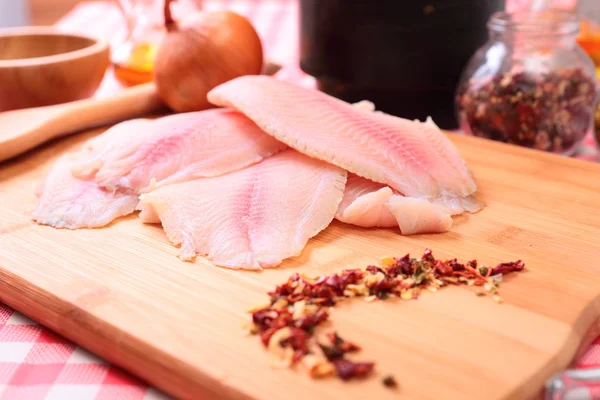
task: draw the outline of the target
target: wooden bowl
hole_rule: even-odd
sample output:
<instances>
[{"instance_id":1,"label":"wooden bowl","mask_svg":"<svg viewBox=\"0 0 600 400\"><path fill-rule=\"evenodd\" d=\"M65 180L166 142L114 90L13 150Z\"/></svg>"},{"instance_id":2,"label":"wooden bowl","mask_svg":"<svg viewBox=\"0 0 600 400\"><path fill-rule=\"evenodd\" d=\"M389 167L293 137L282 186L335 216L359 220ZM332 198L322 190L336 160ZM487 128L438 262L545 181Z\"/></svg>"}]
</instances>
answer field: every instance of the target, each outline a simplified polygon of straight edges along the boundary
<instances>
[{"instance_id":1,"label":"wooden bowl","mask_svg":"<svg viewBox=\"0 0 600 400\"><path fill-rule=\"evenodd\" d=\"M17 28L0 29L0 111L57 104L87 98L94 94L102 80L110 61L109 46L107 42L86 36L61 32L51 27L25 27Z\"/></svg>"}]
</instances>

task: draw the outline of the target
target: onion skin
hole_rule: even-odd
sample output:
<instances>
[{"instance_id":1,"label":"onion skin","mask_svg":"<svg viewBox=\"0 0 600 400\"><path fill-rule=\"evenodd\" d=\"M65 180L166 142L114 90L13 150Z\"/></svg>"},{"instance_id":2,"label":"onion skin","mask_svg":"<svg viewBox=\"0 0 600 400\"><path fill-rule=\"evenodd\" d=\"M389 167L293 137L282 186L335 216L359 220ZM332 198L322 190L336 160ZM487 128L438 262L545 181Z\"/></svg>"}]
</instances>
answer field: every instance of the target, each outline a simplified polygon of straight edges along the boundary
<instances>
[{"instance_id":1,"label":"onion skin","mask_svg":"<svg viewBox=\"0 0 600 400\"><path fill-rule=\"evenodd\" d=\"M162 42L156 56L154 70L154 80L160 97L174 112L185 112L198 111L214 107L207 99L207 93L220 84L240 76L260 74L263 66L263 52L260 38L250 22L244 17L231 11L222 11L199 13L179 24L171 19L169 8L170 0L165 1L165 23L168 32Z\"/></svg>"}]
</instances>

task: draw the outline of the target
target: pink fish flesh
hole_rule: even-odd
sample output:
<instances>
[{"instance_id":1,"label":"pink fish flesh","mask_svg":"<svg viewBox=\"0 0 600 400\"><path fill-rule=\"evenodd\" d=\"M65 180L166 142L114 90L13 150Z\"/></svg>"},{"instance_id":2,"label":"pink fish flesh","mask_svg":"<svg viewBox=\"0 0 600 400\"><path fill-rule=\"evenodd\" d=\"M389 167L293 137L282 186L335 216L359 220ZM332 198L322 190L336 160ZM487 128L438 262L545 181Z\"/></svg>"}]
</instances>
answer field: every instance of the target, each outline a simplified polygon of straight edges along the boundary
<instances>
[{"instance_id":1,"label":"pink fish flesh","mask_svg":"<svg viewBox=\"0 0 600 400\"><path fill-rule=\"evenodd\" d=\"M405 197L395 192L389 187L349 173L342 201L335 218L345 223L367 228L378 227L399 227L402 235L409 235L423 233L437 233L447 231L452 225L452 218L445 208L423 199Z\"/></svg>"},{"instance_id":2,"label":"pink fish flesh","mask_svg":"<svg viewBox=\"0 0 600 400\"><path fill-rule=\"evenodd\" d=\"M219 109L213 109L204 111L170 115L153 121L153 126L141 142L137 140L129 141L123 138L116 138L107 145L120 149L113 152L99 151L100 156L95 162L96 170L95 179L101 186L113 191L124 190L140 193L164 185L204 177L216 176L246 167L287 148L284 144L267 135L249 119L242 114L233 110ZM78 169L73 170L77 176Z\"/></svg>"},{"instance_id":3,"label":"pink fish flesh","mask_svg":"<svg viewBox=\"0 0 600 400\"><path fill-rule=\"evenodd\" d=\"M398 226L396 219L387 206L388 201L394 193L392 189L385 185L368 180L349 172L343 197L335 217L339 221L350 224L367 228L376 227L383 227L385 228Z\"/></svg>"},{"instance_id":4,"label":"pink fish flesh","mask_svg":"<svg viewBox=\"0 0 600 400\"><path fill-rule=\"evenodd\" d=\"M477 204L473 197L477 187L464 161L453 144L430 119L423 123L372 111L369 107L354 106L324 93L270 77L258 76L243 76L221 84L209 92L208 98L211 103L236 109L245 114L266 132L291 147L307 155L331 163L357 175L388 186L406 196L425 199L433 202L450 203L455 213L467 206Z\"/></svg>"},{"instance_id":5,"label":"pink fish flesh","mask_svg":"<svg viewBox=\"0 0 600 400\"><path fill-rule=\"evenodd\" d=\"M169 185L140 196L141 219L145 222L154 223L160 220L169 240L176 245L180 245L179 257L184 260L191 260L198 254L206 256L216 265L237 269L260 269L278 266L285 259L300 255L309 240L328 226L334 217L342 197L347 175L345 171L333 165L307 157L293 150L289 149L244 169L217 177L205 178Z\"/></svg>"},{"instance_id":6,"label":"pink fish flesh","mask_svg":"<svg viewBox=\"0 0 600 400\"><path fill-rule=\"evenodd\" d=\"M403 235L410 235L422 233L440 233L448 231L451 227L453 221L449 213L441 206L432 203L426 200L417 198L406 197L399 195L392 195L388 201L388 207L396 218L400 230Z\"/></svg>"},{"instance_id":7,"label":"pink fish flesh","mask_svg":"<svg viewBox=\"0 0 600 400\"><path fill-rule=\"evenodd\" d=\"M73 177L70 169L74 160L80 154L67 154L59 159L52 167L49 173L37 188L36 193L39 197L37 206L32 213L32 219L39 224L52 226L58 228L76 229L81 228L97 228L107 225L116 218L132 213L138 203L138 196L119 193L113 193L100 189L93 179L81 180Z\"/></svg>"}]
</instances>

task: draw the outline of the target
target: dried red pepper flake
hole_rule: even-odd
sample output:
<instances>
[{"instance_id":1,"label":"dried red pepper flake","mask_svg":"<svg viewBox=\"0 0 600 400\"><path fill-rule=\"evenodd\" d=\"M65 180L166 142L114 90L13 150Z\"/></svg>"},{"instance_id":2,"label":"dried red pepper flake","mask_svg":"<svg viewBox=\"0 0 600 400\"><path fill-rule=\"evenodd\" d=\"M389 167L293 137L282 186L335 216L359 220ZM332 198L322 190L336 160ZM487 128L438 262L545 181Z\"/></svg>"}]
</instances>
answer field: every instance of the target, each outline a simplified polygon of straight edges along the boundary
<instances>
[{"instance_id":1,"label":"dried red pepper flake","mask_svg":"<svg viewBox=\"0 0 600 400\"><path fill-rule=\"evenodd\" d=\"M345 353L350 353L357 352L361 350L361 347L351 342L345 342L339 346Z\"/></svg>"},{"instance_id":2,"label":"dried red pepper flake","mask_svg":"<svg viewBox=\"0 0 600 400\"><path fill-rule=\"evenodd\" d=\"M422 259L424 261L426 261L430 263L434 263L436 261L434 257L433 256L431 249L426 249L423 254Z\"/></svg>"},{"instance_id":3,"label":"dried red pepper flake","mask_svg":"<svg viewBox=\"0 0 600 400\"><path fill-rule=\"evenodd\" d=\"M291 364L296 364L302 360L302 358L306 356L307 352L301 351L302 350L298 350L294 352L291 362L293 363Z\"/></svg>"},{"instance_id":4,"label":"dried red pepper flake","mask_svg":"<svg viewBox=\"0 0 600 400\"><path fill-rule=\"evenodd\" d=\"M382 380L383 385L390 388L397 388L398 386L398 385L394 377L390 375L386 375Z\"/></svg>"},{"instance_id":5,"label":"dried red pepper flake","mask_svg":"<svg viewBox=\"0 0 600 400\"><path fill-rule=\"evenodd\" d=\"M440 260L436 260L434 264L434 267L441 276L452 276L454 270L451 265L445 264Z\"/></svg>"},{"instance_id":6,"label":"dried red pepper flake","mask_svg":"<svg viewBox=\"0 0 600 400\"><path fill-rule=\"evenodd\" d=\"M271 321L279 317L279 312L267 308L254 312L253 317L253 323L261 328L270 326Z\"/></svg>"},{"instance_id":7,"label":"dried red pepper flake","mask_svg":"<svg viewBox=\"0 0 600 400\"><path fill-rule=\"evenodd\" d=\"M364 378L370 374L373 369L375 364L372 362L355 362L345 359L338 359L333 361L335 367L338 375L342 380L349 380L355 378Z\"/></svg>"},{"instance_id":8,"label":"dried red pepper flake","mask_svg":"<svg viewBox=\"0 0 600 400\"><path fill-rule=\"evenodd\" d=\"M371 274L375 274L378 272L382 272L382 273L386 272L381 268L373 265L371 265L366 268L366 271L370 272Z\"/></svg>"},{"instance_id":9,"label":"dried red pepper flake","mask_svg":"<svg viewBox=\"0 0 600 400\"><path fill-rule=\"evenodd\" d=\"M507 274L516 271L522 271L525 267L523 262L521 260L517 260L519 261L498 264L496 267L491 270L491 276L499 274Z\"/></svg>"},{"instance_id":10,"label":"dried red pepper flake","mask_svg":"<svg viewBox=\"0 0 600 400\"><path fill-rule=\"evenodd\" d=\"M408 254L403 257L399 259L393 258L396 263L392 266L387 268L386 273L391 276L395 277L399 275L407 275L412 274L412 264L413 260Z\"/></svg>"},{"instance_id":11,"label":"dried red pepper flake","mask_svg":"<svg viewBox=\"0 0 600 400\"><path fill-rule=\"evenodd\" d=\"M477 267L477 262L475 261L470 261L465 265L465 269L469 272L474 279L479 280L483 279L484 278L481 273Z\"/></svg>"},{"instance_id":12,"label":"dried red pepper flake","mask_svg":"<svg viewBox=\"0 0 600 400\"><path fill-rule=\"evenodd\" d=\"M333 290L334 290L336 295L340 296L342 295L346 285L344 283L341 278L338 274L333 274L333 275L327 278L324 283L326 285Z\"/></svg>"},{"instance_id":13,"label":"dried red pepper flake","mask_svg":"<svg viewBox=\"0 0 600 400\"><path fill-rule=\"evenodd\" d=\"M464 264L460 263L455 259L451 260L447 263L451 268L452 266L453 271L461 271L465 269Z\"/></svg>"},{"instance_id":14,"label":"dried red pepper flake","mask_svg":"<svg viewBox=\"0 0 600 400\"><path fill-rule=\"evenodd\" d=\"M318 288L314 294L314 297L325 299L332 299L336 296L336 292L330 287L328 286L324 286L327 284L325 283L326 284Z\"/></svg>"},{"instance_id":15,"label":"dried red pepper flake","mask_svg":"<svg viewBox=\"0 0 600 400\"><path fill-rule=\"evenodd\" d=\"M274 333L278 331L281 328L277 327L273 327L267 329L261 333L261 340L263 344L265 347L269 345L270 340Z\"/></svg>"},{"instance_id":16,"label":"dried red pepper flake","mask_svg":"<svg viewBox=\"0 0 600 400\"><path fill-rule=\"evenodd\" d=\"M319 345L328 361L331 361L343 358L345 353L344 352L340 347L336 346L330 346L322 344L319 344Z\"/></svg>"},{"instance_id":17,"label":"dried red pepper flake","mask_svg":"<svg viewBox=\"0 0 600 400\"><path fill-rule=\"evenodd\" d=\"M385 299L393 290L399 283L398 281L391 277L387 276L381 280L374 283L371 286L367 285L369 288L369 295L376 296L380 299Z\"/></svg>"},{"instance_id":18,"label":"dried red pepper flake","mask_svg":"<svg viewBox=\"0 0 600 400\"><path fill-rule=\"evenodd\" d=\"M253 321L255 325L259 331L263 331L269 328L279 328L287 325L292 320L292 316L287 311L265 310L261 310L253 313Z\"/></svg>"},{"instance_id":19,"label":"dried red pepper flake","mask_svg":"<svg viewBox=\"0 0 600 400\"><path fill-rule=\"evenodd\" d=\"M342 281L344 284L346 286L350 284L355 284L361 279L364 277L364 272L360 270L356 269L352 269L354 270L344 270L342 273L342 278L341 276Z\"/></svg>"},{"instance_id":20,"label":"dried red pepper flake","mask_svg":"<svg viewBox=\"0 0 600 400\"><path fill-rule=\"evenodd\" d=\"M322 310L318 310L315 314L303 316L298 319L294 322L296 327L309 331L313 329L318 325L327 320L329 315L326 311Z\"/></svg>"},{"instance_id":21,"label":"dried red pepper flake","mask_svg":"<svg viewBox=\"0 0 600 400\"><path fill-rule=\"evenodd\" d=\"M289 338L283 341L283 347L288 344L296 351L301 351L307 354L308 350L307 343L309 333L303 329L292 327L294 328L290 328L290 334Z\"/></svg>"},{"instance_id":22,"label":"dried red pepper flake","mask_svg":"<svg viewBox=\"0 0 600 400\"><path fill-rule=\"evenodd\" d=\"M338 333L334 331L332 332L328 332L326 335L331 344L339 346L340 345L344 343L344 340L337 334Z\"/></svg>"},{"instance_id":23,"label":"dried red pepper flake","mask_svg":"<svg viewBox=\"0 0 600 400\"><path fill-rule=\"evenodd\" d=\"M525 266L521 260L499 264L493 268L478 265L476 259L463 264L454 259L444 261L435 259L431 250L427 248L420 259L413 258L408 254L400 258L384 258L381 266L368 265L365 270L355 269L344 270L340 273L314 279L304 277L295 272L287 281L270 292L270 305L252 310L252 326L250 332L259 335L264 346L272 350L274 346L285 349L282 354L288 357L289 365L296 365L310 355L309 367L311 376L320 378L336 371L339 378L344 380L366 377L374 368L374 362L355 362L347 359L346 354L361 351L359 346L343 339L335 331L327 333L325 342L316 340L317 328L325 323L329 318L328 308L334 306L338 301L354 297L363 297L367 300L385 300L392 294L404 300L416 300L423 289L428 288L433 291L450 284L483 286L486 291L478 290L478 295L492 294L495 301L500 302L497 292L499 276L524 270ZM275 334L278 341L271 343Z\"/></svg>"},{"instance_id":24,"label":"dried red pepper flake","mask_svg":"<svg viewBox=\"0 0 600 400\"><path fill-rule=\"evenodd\" d=\"M351 353L359 351L361 348L355 344L344 340L335 332L330 332L326 335L331 345L319 344L327 359L331 361L342 358L347 353Z\"/></svg>"}]
</instances>

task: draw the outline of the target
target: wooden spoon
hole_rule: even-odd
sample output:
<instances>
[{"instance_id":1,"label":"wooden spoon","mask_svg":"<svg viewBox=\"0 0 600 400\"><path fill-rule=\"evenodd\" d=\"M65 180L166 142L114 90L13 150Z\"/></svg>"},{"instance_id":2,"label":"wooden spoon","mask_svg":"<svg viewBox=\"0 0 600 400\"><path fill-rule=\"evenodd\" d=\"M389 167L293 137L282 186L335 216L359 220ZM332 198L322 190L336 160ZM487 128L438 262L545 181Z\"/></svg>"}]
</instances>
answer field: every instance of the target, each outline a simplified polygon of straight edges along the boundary
<instances>
[{"instance_id":1,"label":"wooden spoon","mask_svg":"<svg viewBox=\"0 0 600 400\"><path fill-rule=\"evenodd\" d=\"M165 107L157 93L154 83L147 83L122 90L114 96L100 99L86 99L56 105L16 110L0 113L0 162L25 152L47 141L83 130L105 125L160 110Z\"/></svg>"}]
</instances>

